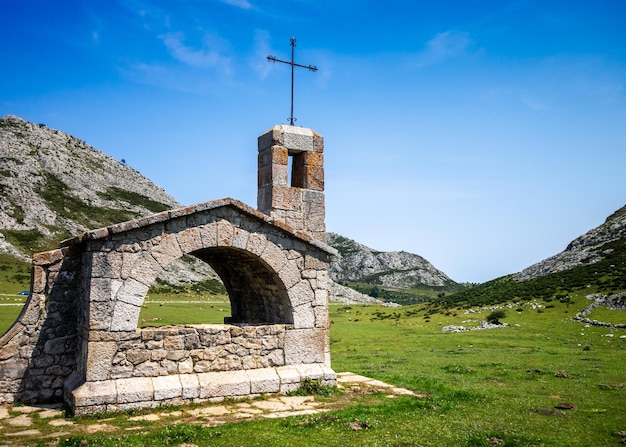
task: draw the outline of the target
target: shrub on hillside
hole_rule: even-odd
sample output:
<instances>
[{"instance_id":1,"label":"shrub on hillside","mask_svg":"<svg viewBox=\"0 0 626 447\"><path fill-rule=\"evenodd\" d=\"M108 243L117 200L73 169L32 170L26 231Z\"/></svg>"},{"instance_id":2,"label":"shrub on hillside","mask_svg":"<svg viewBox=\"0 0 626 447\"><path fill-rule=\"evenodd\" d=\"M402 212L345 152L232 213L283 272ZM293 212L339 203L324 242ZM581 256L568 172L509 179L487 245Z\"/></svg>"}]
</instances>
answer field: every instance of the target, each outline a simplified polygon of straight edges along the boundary
<instances>
[{"instance_id":1,"label":"shrub on hillside","mask_svg":"<svg viewBox=\"0 0 626 447\"><path fill-rule=\"evenodd\" d=\"M493 311L486 317L487 322L490 323L499 325L501 324L500 319L502 319L506 316L506 312L502 309L498 309Z\"/></svg>"}]
</instances>

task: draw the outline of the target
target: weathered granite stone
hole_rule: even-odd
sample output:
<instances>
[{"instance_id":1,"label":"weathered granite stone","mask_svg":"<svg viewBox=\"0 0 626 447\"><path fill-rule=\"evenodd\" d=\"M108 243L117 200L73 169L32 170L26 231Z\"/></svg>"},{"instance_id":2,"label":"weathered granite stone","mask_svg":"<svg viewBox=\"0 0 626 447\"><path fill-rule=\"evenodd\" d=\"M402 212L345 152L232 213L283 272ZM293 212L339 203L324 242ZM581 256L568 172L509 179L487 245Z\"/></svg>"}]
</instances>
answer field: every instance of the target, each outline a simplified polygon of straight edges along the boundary
<instances>
[{"instance_id":1,"label":"weathered granite stone","mask_svg":"<svg viewBox=\"0 0 626 447\"><path fill-rule=\"evenodd\" d=\"M280 378L275 369L267 368L257 369L248 373L250 379L251 393L256 394L265 394L276 393L280 391Z\"/></svg>"},{"instance_id":2,"label":"weathered granite stone","mask_svg":"<svg viewBox=\"0 0 626 447\"><path fill-rule=\"evenodd\" d=\"M187 399L196 399L200 397L200 384L199 379L197 374L183 374L179 375L182 388L182 398Z\"/></svg>"},{"instance_id":3,"label":"weathered granite stone","mask_svg":"<svg viewBox=\"0 0 626 447\"><path fill-rule=\"evenodd\" d=\"M212 372L199 374L200 390L200 398L205 399L217 397L232 397L243 396L251 394L250 380L246 371L234 371L230 372Z\"/></svg>"},{"instance_id":4,"label":"weathered granite stone","mask_svg":"<svg viewBox=\"0 0 626 447\"><path fill-rule=\"evenodd\" d=\"M324 363L324 346L326 341L323 337L324 335L324 330L316 329L295 329L285 333L285 364L299 364Z\"/></svg>"},{"instance_id":5,"label":"weathered granite stone","mask_svg":"<svg viewBox=\"0 0 626 447\"><path fill-rule=\"evenodd\" d=\"M159 400L170 399L178 397L182 397L182 385L180 379L178 375L174 375L170 376L161 376L152 378L154 389L154 399L158 401Z\"/></svg>"},{"instance_id":6,"label":"weathered granite stone","mask_svg":"<svg viewBox=\"0 0 626 447\"><path fill-rule=\"evenodd\" d=\"M117 379L115 382L117 393L117 402L120 403L143 402L152 400L154 396L154 388L152 378L139 378Z\"/></svg>"},{"instance_id":7,"label":"weathered granite stone","mask_svg":"<svg viewBox=\"0 0 626 447\"><path fill-rule=\"evenodd\" d=\"M87 360L86 365L87 375L86 377L88 381L101 381L109 378L109 374L114 356L117 350L117 344L114 342L90 342L87 355Z\"/></svg>"}]
</instances>

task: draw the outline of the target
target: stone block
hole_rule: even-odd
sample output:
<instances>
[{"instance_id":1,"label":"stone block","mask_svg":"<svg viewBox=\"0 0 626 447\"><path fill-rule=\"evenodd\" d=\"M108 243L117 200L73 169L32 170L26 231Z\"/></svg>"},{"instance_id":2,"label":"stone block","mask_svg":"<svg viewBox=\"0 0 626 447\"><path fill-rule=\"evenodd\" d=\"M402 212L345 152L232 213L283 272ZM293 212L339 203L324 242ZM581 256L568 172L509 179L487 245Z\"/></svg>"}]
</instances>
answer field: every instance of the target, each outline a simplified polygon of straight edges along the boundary
<instances>
[{"instance_id":1,"label":"stone block","mask_svg":"<svg viewBox=\"0 0 626 447\"><path fill-rule=\"evenodd\" d=\"M116 295L123 284L123 281L119 279L101 278L91 278L90 285L89 283L90 302L108 302L114 300Z\"/></svg>"},{"instance_id":2,"label":"stone block","mask_svg":"<svg viewBox=\"0 0 626 447\"><path fill-rule=\"evenodd\" d=\"M232 246L234 231L233 225L229 222L225 220L220 220L217 224L217 246L224 247L228 247Z\"/></svg>"},{"instance_id":3,"label":"stone block","mask_svg":"<svg viewBox=\"0 0 626 447\"><path fill-rule=\"evenodd\" d=\"M182 374L179 376L182 387L182 398L187 399L195 399L200 397L200 383L197 374Z\"/></svg>"},{"instance_id":4,"label":"stone block","mask_svg":"<svg viewBox=\"0 0 626 447\"><path fill-rule=\"evenodd\" d=\"M320 287L324 286L318 277L317 283L318 287L314 292L315 296L313 303L314 306L319 307L326 307L328 303L328 291Z\"/></svg>"},{"instance_id":5,"label":"stone block","mask_svg":"<svg viewBox=\"0 0 626 447\"><path fill-rule=\"evenodd\" d=\"M95 278L119 278L122 270L122 254L117 252L96 252L92 254L91 263L92 272L91 275Z\"/></svg>"},{"instance_id":6,"label":"stone block","mask_svg":"<svg viewBox=\"0 0 626 447\"><path fill-rule=\"evenodd\" d=\"M149 286L132 278L128 278L119 289L116 295L116 299L123 302L137 306L141 306L148 291Z\"/></svg>"},{"instance_id":7,"label":"stone block","mask_svg":"<svg viewBox=\"0 0 626 447\"><path fill-rule=\"evenodd\" d=\"M313 135L313 139L314 151L318 153L323 153L324 151L324 139L321 135L314 131L312 131Z\"/></svg>"},{"instance_id":8,"label":"stone block","mask_svg":"<svg viewBox=\"0 0 626 447\"><path fill-rule=\"evenodd\" d=\"M102 405L106 405L108 403L115 403L117 400L117 389L115 381L111 380L105 381L93 381L87 382L70 391L71 396L70 398L73 403L74 411L78 414L86 414L77 412L77 408L84 407L90 407Z\"/></svg>"},{"instance_id":9,"label":"stone block","mask_svg":"<svg viewBox=\"0 0 626 447\"><path fill-rule=\"evenodd\" d=\"M151 361L146 361L136 366L133 373L134 376L143 377L150 377L159 375L160 368L158 363Z\"/></svg>"},{"instance_id":10,"label":"stone block","mask_svg":"<svg viewBox=\"0 0 626 447\"><path fill-rule=\"evenodd\" d=\"M302 154L303 160L303 164L307 166L311 166L324 167L324 156L322 152L303 152Z\"/></svg>"},{"instance_id":11,"label":"stone block","mask_svg":"<svg viewBox=\"0 0 626 447\"><path fill-rule=\"evenodd\" d=\"M319 379L322 380L324 379L324 370L322 364L315 363L311 364L300 364L294 365L298 371L300 375L301 381L305 381L306 379L317 380Z\"/></svg>"},{"instance_id":12,"label":"stone block","mask_svg":"<svg viewBox=\"0 0 626 447\"><path fill-rule=\"evenodd\" d=\"M141 307L121 301L115 303L111 320L110 330L114 332L127 331L133 331L137 329L139 314Z\"/></svg>"},{"instance_id":13,"label":"stone block","mask_svg":"<svg viewBox=\"0 0 626 447\"><path fill-rule=\"evenodd\" d=\"M112 362L117 350L117 342L89 342L87 345L87 356L85 370L85 377L88 382L100 381L109 379L109 374L112 367Z\"/></svg>"},{"instance_id":14,"label":"stone block","mask_svg":"<svg viewBox=\"0 0 626 447\"><path fill-rule=\"evenodd\" d=\"M197 228L187 228L177 234L179 246L184 253L189 253L203 248L203 244L199 229Z\"/></svg>"},{"instance_id":15,"label":"stone block","mask_svg":"<svg viewBox=\"0 0 626 447\"><path fill-rule=\"evenodd\" d=\"M259 256L262 254L268 244L266 236L260 233L251 233L248 240L246 247L247 251L248 251Z\"/></svg>"},{"instance_id":16,"label":"stone block","mask_svg":"<svg viewBox=\"0 0 626 447\"><path fill-rule=\"evenodd\" d=\"M184 335L170 335L165 338L164 343L164 348L167 350L180 350L184 349Z\"/></svg>"},{"instance_id":17,"label":"stone block","mask_svg":"<svg viewBox=\"0 0 626 447\"><path fill-rule=\"evenodd\" d=\"M292 307L298 307L304 304L312 304L314 300L314 293L311 287L309 282L305 280L301 280L296 284L288 289L288 293L289 297Z\"/></svg>"},{"instance_id":18,"label":"stone block","mask_svg":"<svg viewBox=\"0 0 626 447\"><path fill-rule=\"evenodd\" d=\"M304 205L305 209L305 215L304 219L305 225L305 230L311 233L324 233L326 228L325 225L325 215L324 206L320 206L317 204L312 204L308 203ZM315 237L325 242L326 238L325 236L321 238L319 236Z\"/></svg>"},{"instance_id":19,"label":"stone block","mask_svg":"<svg viewBox=\"0 0 626 447\"><path fill-rule=\"evenodd\" d=\"M304 168L303 182L301 187L305 189L317 191L324 191L324 168L319 166L313 166L305 165Z\"/></svg>"},{"instance_id":20,"label":"stone block","mask_svg":"<svg viewBox=\"0 0 626 447\"><path fill-rule=\"evenodd\" d=\"M224 372L211 372L198 374L200 385L200 398L204 399L220 397L232 397L250 395L250 379L245 371L226 371Z\"/></svg>"},{"instance_id":21,"label":"stone block","mask_svg":"<svg viewBox=\"0 0 626 447\"><path fill-rule=\"evenodd\" d=\"M47 277L45 269L38 265L34 265L31 271L32 279L32 288L31 293L45 293L45 290L47 282Z\"/></svg>"},{"instance_id":22,"label":"stone block","mask_svg":"<svg viewBox=\"0 0 626 447\"><path fill-rule=\"evenodd\" d=\"M250 233L247 231L239 228L235 228L234 231L232 245L235 248L245 249L247 245L248 240Z\"/></svg>"},{"instance_id":23,"label":"stone block","mask_svg":"<svg viewBox=\"0 0 626 447\"><path fill-rule=\"evenodd\" d=\"M158 401L160 400L177 398L178 397L182 397L182 385L178 375L167 376L153 377L152 379L154 390L154 399Z\"/></svg>"},{"instance_id":24,"label":"stone block","mask_svg":"<svg viewBox=\"0 0 626 447\"><path fill-rule=\"evenodd\" d=\"M286 288L290 289L301 281L301 275L296 260L287 263L278 271L278 275L280 279Z\"/></svg>"},{"instance_id":25,"label":"stone block","mask_svg":"<svg viewBox=\"0 0 626 447\"><path fill-rule=\"evenodd\" d=\"M176 234L167 234L161 238L160 244L155 248L151 250L153 256L160 265L165 268L165 267L178 258L182 257L183 253L178 243Z\"/></svg>"},{"instance_id":26,"label":"stone block","mask_svg":"<svg viewBox=\"0 0 626 447\"><path fill-rule=\"evenodd\" d=\"M180 374L188 374L193 372L194 364L193 360L190 358L188 358L182 361L179 361L178 366L178 370L176 371Z\"/></svg>"},{"instance_id":27,"label":"stone block","mask_svg":"<svg viewBox=\"0 0 626 447\"><path fill-rule=\"evenodd\" d=\"M143 377L135 377L133 378L116 379L115 381L117 392L117 403L123 404L127 403L147 401L152 401L154 397L153 378Z\"/></svg>"},{"instance_id":28,"label":"stone block","mask_svg":"<svg viewBox=\"0 0 626 447\"><path fill-rule=\"evenodd\" d=\"M322 258L309 253L305 255L305 268L307 269L328 270L328 263Z\"/></svg>"},{"instance_id":29,"label":"stone block","mask_svg":"<svg viewBox=\"0 0 626 447\"><path fill-rule=\"evenodd\" d=\"M278 246L272 243L268 243L263 253L263 260L275 271L280 271L283 267L288 261L283 250Z\"/></svg>"},{"instance_id":30,"label":"stone block","mask_svg":"<svg viewBox=\"0 0 626 447\"><path fill-rule=\"evenodd\" d=\"M32 260L33 265L46 266L59 262L63 259L63 251L60 249L56 249L48 251L34 254Z\"/></svg>"},{"instance_id":31,"label":"stone block","mask_svg":"<svg viewBox=\"0 0 626 447\"><path fill-rule=\"evenodd\" d=\"M326 331L321 329L295 329L285 332L285 344L284 349L286 365L295 364L323 363L325 358L324 356L326 337Z\"/></svg>"},{"instance_id":32,"label":"stone block","mask_svg":"<svg viewBox=\"0 0 626 447\"><path fill-rule=\"evenodd\" d=\"M326 329L329 328L329 322L327 306L325 305L323 306L315 306L313 309L314 319L315 323L314 324L316 328Z\"/></svg>"},{"instance_id":33,"label":"stone block","mask_svg":"<svg viewBox=\"0 0 626 447\"><path fill-rule=\"evenodd\" d=\"M293 325L294 329L310 329L315 327L316 320L314 311L310 304L306 304L299 306L292 308Z\"/></svg>"},{"instance_id":34,"label":"stone block","mask_svg":"<svg viewBox=\"0 0 626 447\"><path fill-rule=\"evenodd\" d=\"M272 210L272 185L267 186L259 187L257 193L257 208L262 212L268 216Z\"/></svg>"},{"instance_id":35,"label":"stone block","mask_svg":"<svg viewBox=\"0 0 626 447\"><path fill-rule=\"evenodd\" d=\"M217 246L217 222L213 221L199 228L199 230L202 241L203 246L208 247L212 247Z\"/></svg>"},{"instance_id":36,"label":"stone block","mask_svg":"<svg viewBox=\"0 0 626 447\"><path fill-rule=\"evenodd\" d=\"M280 125L279 127L282 134L282 146L286 147L291 153L293 152L314 151L313 131L311 129L295 126Z\"/></svg>"},{"instance_id":37,"label":"stone block","mask_svg":"<svg viewBox=\"0 0 626 447\"><path fill-rule=\"evenodd\" d=\"M286 186L282 186L274 185L271 190L271 203L273 208L285 210L300 211L302 210L302 189Z\"/></svg>"},{"instance_id":38,"label":"stone block","mask_svg":"<svg viewBox=\"0 0 626 447\"><path fill-rule=\"evenodd\" d=\"M126 360L135 365L142 363L148 360L152 359L152 353L151 351L135 349L130 349L126 354Z\"/></svg>"},{"instance_id":39,"label":"stone block","mask_svg":"<svg viewBox=\"0 0 626 447\"><path fill-rule=\"evenodd\" d=\"M29 365L27 360L23 359L16 359L0 363L0 377L4 380L18 379L22 379L25 375Z\"/></svg>"},{"instance_id":40,"label":"stone block","mask_svg":"<svg viewBox=\"0 0 626 447\"><path fill-rule=\"evenodd\" d=\"M275 368L280 380L280 391L278 392L285 394L289 392L296 391L300 386L301 380L300 373L297 368L293 365L292 365Z\"/></svg>"},{"instance_id":41,"label":"stone block","mask_svg":"<svg viewBox=\"0 0 626 447\"><path fill-rule=\"evenodd\" d=\"M248 370L248 375L250 379L251 393L256 394L265 394L276 393L280 391L280 378L275 369L271 368Z\"/></svg>"},{"instance_id":42,"label":"stone block","mask_svg":"<svg viewBox=\"0 0 626 447\"><path fill-rule=\"evenodd\" d=\"M5 344L0 347L0 361L4 361L13 357L17 357L19 353L18 349L19 345L16 341L11 341ZM37 367L41 367L43 366L34 365ZM1 374L0 377L4 377ZM42 365L45 366L50 366L48 365Z\"/></svg>"}]
</instances>

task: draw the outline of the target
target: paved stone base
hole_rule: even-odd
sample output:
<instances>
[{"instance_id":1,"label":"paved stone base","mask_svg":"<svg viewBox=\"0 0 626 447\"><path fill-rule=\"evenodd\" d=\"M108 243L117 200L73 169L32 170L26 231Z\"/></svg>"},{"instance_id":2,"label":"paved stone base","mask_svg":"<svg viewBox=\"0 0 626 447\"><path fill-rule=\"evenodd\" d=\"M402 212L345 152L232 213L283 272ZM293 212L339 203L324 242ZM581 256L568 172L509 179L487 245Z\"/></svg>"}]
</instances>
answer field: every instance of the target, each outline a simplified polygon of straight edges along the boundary
<instances>
[{"instance_id":1,"label":"paved stone base","mask_svg":"<svg viewBox=\"0 0 626 447\"><path fill-rule=\"evenodd\" d=\"M14 405L0 405L0 446L17 445L32 445L38 440L45 439L56 445L55 441L74 435L79 436L92 433L100 433L106 436L119 437L128 432L149 430L152 424L167 424L186 423L212 427L227 423L247 421L262 418L280 418L294 416L312 415L338 409L350 404L350 400L341 399L342 403L338 404L336 400L318 400L313 396L295 396L273 395L262 399L223 401L219 403L207 403L191 407L181 407L175 410L166 408L143 412L139 415L120 419L110 418L104 420L90 418L79 421L73 418L66 417L62 404L34 406ZM408 395L418 398L426 396L376 380L350 373L338 373L337 378L337 386L345 390L347 396L357 396L374 392L381 392L389 399L403 395ZM137 422L136 426L127 422Z\"/></svg>"},{"instance_id":2,"label":"paved stone base","mask_svg":"<svg viewBox=\"0 0 626 447\"><path fill-rule=\"evenodd\" d=\"M164 405L178 405L191 402L218 401L225 398L252 397L264 394L285 394L298 388L307 379L320 380L323 385L336 385L337 377L332 369L321 364L303 364L273 368L175 375L154 377L138 377L81 383L76 375L71 376L65 383L65 399L76 415L122 411L135 408L152 408Z\"/></svg>"}]
</instances>

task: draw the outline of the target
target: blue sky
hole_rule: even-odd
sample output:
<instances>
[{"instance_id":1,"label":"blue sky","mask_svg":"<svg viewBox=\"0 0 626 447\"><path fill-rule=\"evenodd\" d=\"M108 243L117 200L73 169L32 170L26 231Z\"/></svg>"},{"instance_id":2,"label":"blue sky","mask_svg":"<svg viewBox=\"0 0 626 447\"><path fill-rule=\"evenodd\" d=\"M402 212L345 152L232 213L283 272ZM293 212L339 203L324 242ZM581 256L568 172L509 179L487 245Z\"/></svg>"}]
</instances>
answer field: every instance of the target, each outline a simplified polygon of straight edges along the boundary
<instances>
[{"instance_id":1,"label":"blue sky","mask_svg":"<svg viewBox=\"0 0 626 447\"><path fill-rule=\"evenodd\" d=\"M290 68L266 61L267 55L290 59L289 37L297 37L296 62L318 66L318 72L296 70L295 125L310 127L325 137L327 228L381 251L403 250L422 255L456 281L481 282L517 271L564 249L569 241L603 222L606 217L626 203L626 3L621 0L418 1L296 0L63 0L3 0L0 17L2 68L0 72L0 116L11 114L70 133L139 170L185 205L228 196L256 206L256 138L272 125L286 123L289 116Z\"/></svg>"}]
</instances>

